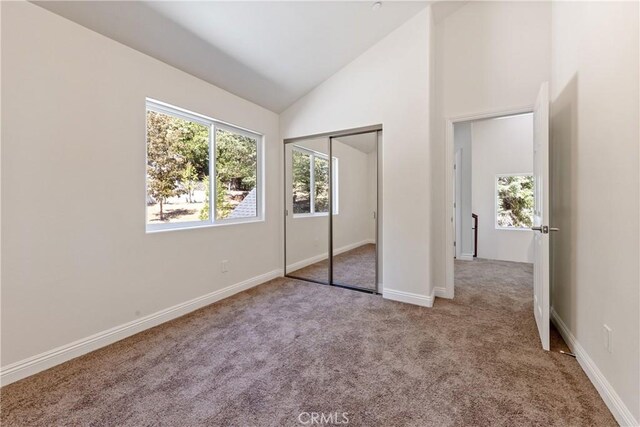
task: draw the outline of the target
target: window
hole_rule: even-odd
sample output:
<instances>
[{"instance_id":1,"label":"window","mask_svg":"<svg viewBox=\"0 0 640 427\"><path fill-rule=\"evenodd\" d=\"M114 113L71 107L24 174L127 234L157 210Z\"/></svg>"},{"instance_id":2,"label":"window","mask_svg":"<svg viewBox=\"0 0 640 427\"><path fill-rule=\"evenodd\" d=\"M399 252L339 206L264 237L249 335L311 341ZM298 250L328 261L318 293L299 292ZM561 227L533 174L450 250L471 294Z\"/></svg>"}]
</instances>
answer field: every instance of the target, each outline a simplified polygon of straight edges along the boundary
<instances>
[{"instance_id":1,"label":"window","mask_svg":"<svg viewBox=\"0 0 640 427\"><path fill-rule=\"evenodd\" d=\"M512 174L508 175L496 175L496 194L497 198L496 211L496 228L503 229L529 229L533 224L534 190L534 183L532 174Z\"/></svg>"},{"instance_id":2,"label":"window","mask_svg":"<svg viewBox=\"0 0 640 427\"><path fill-rule=\"evenodd\" d=\"M324 215L328 214L329 206L329 164L327 155L295 146L292 151L292 186L293 212L294 216L303 216ZM338 187L337 183L338 169L338 161L334 156L333 160L333 215L338 213Z\"/></svg>"},{"instance_id":3,"label":"window","mask_svg":"<svg viewBox=\"0 0 640 427\"><path fill-rule=\"evenodd\" d=\"M146 225L148 231L181 228L261 219L260 163L262 139L260 135L155 101L147 100L146 126L147 164L146 184L147 194Z\"/></svg>"}]
</instances>

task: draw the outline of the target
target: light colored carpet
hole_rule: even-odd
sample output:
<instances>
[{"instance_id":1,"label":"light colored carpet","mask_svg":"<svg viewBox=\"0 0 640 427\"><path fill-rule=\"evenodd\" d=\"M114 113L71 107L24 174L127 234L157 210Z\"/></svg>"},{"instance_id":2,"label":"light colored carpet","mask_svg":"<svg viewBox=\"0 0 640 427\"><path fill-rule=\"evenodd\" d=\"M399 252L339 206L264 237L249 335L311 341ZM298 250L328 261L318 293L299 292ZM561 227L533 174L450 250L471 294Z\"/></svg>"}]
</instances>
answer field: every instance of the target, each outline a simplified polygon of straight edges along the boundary
<instances>
[{"instance_id":1,"label":"light colored carpet","mask_svg":"<svg viewBox=\"0 0 640 427\"><path fill-rule=\"evenodd\" d=\"M278 279L1 389L2 426L116 425L121 426L297 426L300 412L348 412L349 426L612 426L616 423L574 358L541 350L532 313L530 266L479 261L473 266L458 266L456 300L437 300L431 309L385 300L380 296L290 279Z\"/></svg>"},{"instance_id":2,"label":"light colored carpet","mask_svg":"<svg viewBox=\"0 0 640 427\"><path fill-rule=\"evenodd\" d=\"M342 285L350 286L376 291L375 274L376 265L375 258L376 244L365 244L349 251L334 256L333 269L333 275L334 283ZM324 260L291 272L290 275L299 278L313 280L324 283L328 283L328 261Z\"/></svg>"}]
</instances>

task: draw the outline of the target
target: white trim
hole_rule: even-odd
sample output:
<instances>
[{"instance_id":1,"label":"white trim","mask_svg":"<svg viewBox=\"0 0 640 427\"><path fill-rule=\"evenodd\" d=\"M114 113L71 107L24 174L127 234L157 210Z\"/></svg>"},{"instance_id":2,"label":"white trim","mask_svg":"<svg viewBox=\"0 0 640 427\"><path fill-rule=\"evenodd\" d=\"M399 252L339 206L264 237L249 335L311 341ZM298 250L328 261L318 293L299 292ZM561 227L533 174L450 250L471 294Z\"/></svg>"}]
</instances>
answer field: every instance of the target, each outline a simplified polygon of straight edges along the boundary
<instances>
[{"instance_id":1,"label":"white trim","mask_svg":"<svg viewBox=\"0 0 640 427\"><path fill-rule=\"evenodd\" d=\"M265 189L264 180L264 135L247 129L211 118L201 114L197 113L150 98L146 98L145 132L145 230L147 234L161 231L190 229L229 224L238 224L251 222L264 221L265 217L264 198ZM149 206L147 205L148 195L148 154L147 127L148 121L147 116L149 111L178 118L184 120L197 123L209 128L209 140L208 144L209 156L209 218L205 220L190 221L169 223L149 223L147 218ZM216 136L218 130L239 135L256 141L256 215L252 217L223 219L216 219L216 204L217 196L215 183L217 175L216 168Z\"/></svg>"},{"instance_id":2,"label":"white trim","mask_svg":"<svg viewBox=\"0 0 640 427\"><path fill-rule=\"evenodd\" d=\"M496 174L494 181L495 188L494 193L494 224L495 230L522 231L527 231L532 232L531 227L506 227L498 225L499 198L499 193L498 182L499 178L506 177L528 176L532 178L532 182L534 179L534 173L504 173L502 174ZM532 226L533 224L533 211L532 213Z\"/></svg>"},{"instance_id":3,"label":"white trim","mask_svg":"<svg viewBox=\"0 0 640 427\"><path fill-rule=\"evenodd\" d=\"M356 248L367 244L374 244L376 243L375 239L366 239L359 242L353 243L355 244L346 245L340 248L338 248L334 250L334 254L339 254Z\"/></svg>"},{"instance_id":4,"label":"white trim","mask_svg":"<svg viewBox=\"0 0 640 427\"><path fill-rule=\"evenodd\" d=\"M454 296L450 296L447 292L447 289L444 287L435 287L434 290L434 296L436 297L448 299L452 299L453 297Z\"/></svg>"},{"instance_id":5,"label":"white trim","mask_svg":"<svg viewBox=\"0 0 640 427\"><path fill-rule=\"evenodd\" d=\"M636 426L640 425L606 378L560 317L553 307L551 309L551 319L559 331L564 340L576 357L576 359L600 395L618 423L622 426Z\"/></svg>"},{"instance_id":6,"label":"white trim","mask_svg":"<svg viewBox=\"0 0 640 427\"><path fill-rule=\"evenodd\" d=\"M444 152L445 172L444 181L445 179L444 206L445 211L444 220L445 237L443 250L445 254L450 254L454 253L453 243L454 239L453 208L453 173L454 139L454 123L466 122L531 113L533 112L533 105L524 106L490 111L480 113L452 116L445 119L445 148ZM446 294L453 298L455 293L454 284L454 261L452 256L447 255L444 260L445 274L445 286L447 290Z\"/></svg>"},{"instance_id":7,"label":"white trim","mask_svg":"<svg viewBox=\"0 0 640 427\"><path fill-rule=\"evenodd\" d=\"M150 234L181 230L186 230L221 227L243 224L266 222L264 218L260 219L256 217L249 217L247 218L236 218L228 220L219 220L215 223L203 221L198 221L158 224L151 224L147 225L146 233ZM156 226L162 226L157 228Z\"/></svg>"},{"instance_id":8,"label":"white trim","mask_svg":"<svg viewBox=\"0 0 640 427\"><path fill-rule=\"evenodd\" d=\"M263 136L260 132L256 131L224 121L212 118L206 115L198 113L152 98L148 97L145 100L146 105L151 105L153 110L155 110L164 114L172 114L176 113L187 120L195 120L207 126L208 126L207 122L211 122L237 130L241 131L250 137Z\"/></svg>"},{"instance_id":9,"label":"white trim","mask_svg":"<svg viewBox=\"0 0 640 427\"><path fill-rule=\"evenodd\" d=\"M281 268L246 280L227 287L173 306L141 318L56 348L14 363L5 366L0 369L0 385L4 386L95 350L184 315L238 293L256 286L283 275Z\"/></svg>"},{"instance_id":10,"label":"white trim","mask_svg":"<svg viewBox=\"0 0 640 427\"><path fill-rule=\"evenodd\" d=\"M292 272L308 266L324 260L328 258L328 253L326 252L300 261L287 265L287 269L286 273L288 274Z\"/></svg>"},{"instance_id":11,"label":"white trim","mask_svg":"<svg viewBox=\"0 0 640 427\"><path fill-rule=\"evenodd\" d=\"M294 214L291 216L295 219L305 218L326 217L328 216L328 212L317 212L315 213L304 213ZM334 213L334 216L338 215Z\"/></svg>"},{"instance_id":12,"label":"white trim","mask_svg":"<svg viewBox=\"0 0 640 427\"><path fill-rule=\"evenodd\" d=\"M453 225L454 229L454 252L456 257L461 257L463 243L462 234L462 157L464 152L462 147L458 149L455 151L454 160L453 194L454 200L454 221Z\"/></svg>"},{"instance_id":13,"label":"white trim","mask_svg":"<svg viewBox=\"0 0 640 427\"><path fill-rule=\"evenodd\" d=\"M426 307L432 307L434 302L435 294L435 288L430 295L424 295L407 292L393 289L385 288L382 293L383 293L383 298L395 301L416 305Z\"/></svg>"},{"instance_id":14,"label":"white trim","mask_svg":"<svg viewBox=\"0 0 640 427\"><path fill-rule=\"evenodd\" d=\"M473 261L474 259L473 253L463 253L456 259L463 261Z\"/></svg>"},{"instance_id":15,"label":"white trim","mask_svg":"<svg viewBox=\"0 0 640 427\"><path fill-rule=\"evenodd\" d=\"M328 161L328 155L297 145L292 145L292 157L291 164L293 168L293 152L296 151L305 155L309 156L310 168L310 212L304 213L293 214L293 219L323 216L328 216L328 212L315 212L315 204L316 200L315 193L315 157ZM333 214L334 216L339 214L338 205L338 158L333 155L331 167L332 173L331 183L333 206Z\"/></svg>"},{"instance_id":16,"label":"white trim","mask_svg":"<svg viewBox=\"0 0 640 427\"><path fill-rule=\"evenodd\" d=\"M324 251L324 253L287 265L287 273L294 271L324 260L328 258L328 253ZM375 244L375 239L368 239L344 246L334 250L334 255L340 254L367 244Z\"/></svg>"}]
</instances>

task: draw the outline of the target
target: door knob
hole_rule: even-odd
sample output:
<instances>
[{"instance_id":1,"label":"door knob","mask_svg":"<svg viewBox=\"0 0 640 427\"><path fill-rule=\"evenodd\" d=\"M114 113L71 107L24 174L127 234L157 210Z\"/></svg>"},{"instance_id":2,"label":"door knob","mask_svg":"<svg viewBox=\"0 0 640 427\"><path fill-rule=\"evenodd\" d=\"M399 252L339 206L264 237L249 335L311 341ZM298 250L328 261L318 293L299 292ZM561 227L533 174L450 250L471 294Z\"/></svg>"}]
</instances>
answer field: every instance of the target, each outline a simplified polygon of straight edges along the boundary
<instances>
[{"instance_id":1,"label":"door knob","mask_svg":"<svg viewBox=\"0 0 640 427\"><path fill-rule=\"evenodd\" d=\"M532 229L530 230L537 231L543 232L543 227L541 226L535 226L530 228Z\"/></svg>"}]
</instances>

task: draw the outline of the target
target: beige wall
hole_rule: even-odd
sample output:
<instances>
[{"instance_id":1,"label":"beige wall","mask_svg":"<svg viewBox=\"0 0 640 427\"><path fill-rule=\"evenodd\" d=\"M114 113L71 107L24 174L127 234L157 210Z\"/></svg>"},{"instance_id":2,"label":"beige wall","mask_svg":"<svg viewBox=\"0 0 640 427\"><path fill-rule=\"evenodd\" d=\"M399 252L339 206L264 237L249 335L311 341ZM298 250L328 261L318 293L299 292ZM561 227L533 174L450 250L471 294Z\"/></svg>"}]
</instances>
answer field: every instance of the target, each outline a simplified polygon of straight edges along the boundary
<instances>
[{"instance_id":1,"label":"beige wall","mask_svg":"<svg viewBox=\"0 0 640 427\"><path fill-rule=\"evenodd\" d=\"M2 296L2 367L242 281L281 268L281 148L277 115L27 2L2 2ZM266 222L145 234L145 97L151 97L265 134ZM228 260L229 272L222 275L219 262Z\"/></svg>"},{"instance_id":2,"label":"beige wall","mask_svg":"<svg viewBox=\"0 0 640 427\"><path fill-rule=\"evenodd\" d=\"M429 278L430 241L429 228L430 195L429 156L429 45L431 20L430 9L426 8L381 41L286 110L281 115L281 128L284 138L293 137L383 123L382 165L383 207L382 229L384 242L382 257L383 282L385 297L396 297L427 305L432 288ZM391 290L401 291L401 294L390 294Z\"/></svg>"},{"instance_id":3,"label":"beige wall","mask_svg":"<svg viewBox=\"0 0 640 427\"><path fill-rule=\"evenodd\" d=\"M612 411L620 423L640 422L640 401L639 206L639 33L639 10L637 2L558 2L553 5L552 14L553 54L551 88L551 146L552 222L561 229L552 239L552 306L608 383L610 388L628 410ZM613 329L611 353L604 347L603 324ZM612 399L605 399L611 408Z\"/></svg>"},{"instance_id":4,"label":"beige wall","mask_svg":"<svg viewBox=\"0 0 640 427\"><path fill-rule=\"evenodd\" d=\"M375 177L370 169L372 165L369 160L368 154L338 140L334 140L332 150L333 156L338 158L338 186L339 212L333 219L334 241L334 249L347 248L365 242L373 243L375 237L375 225L370 207L370 200L375 192Z\"/></svg>"}]
</instances>

